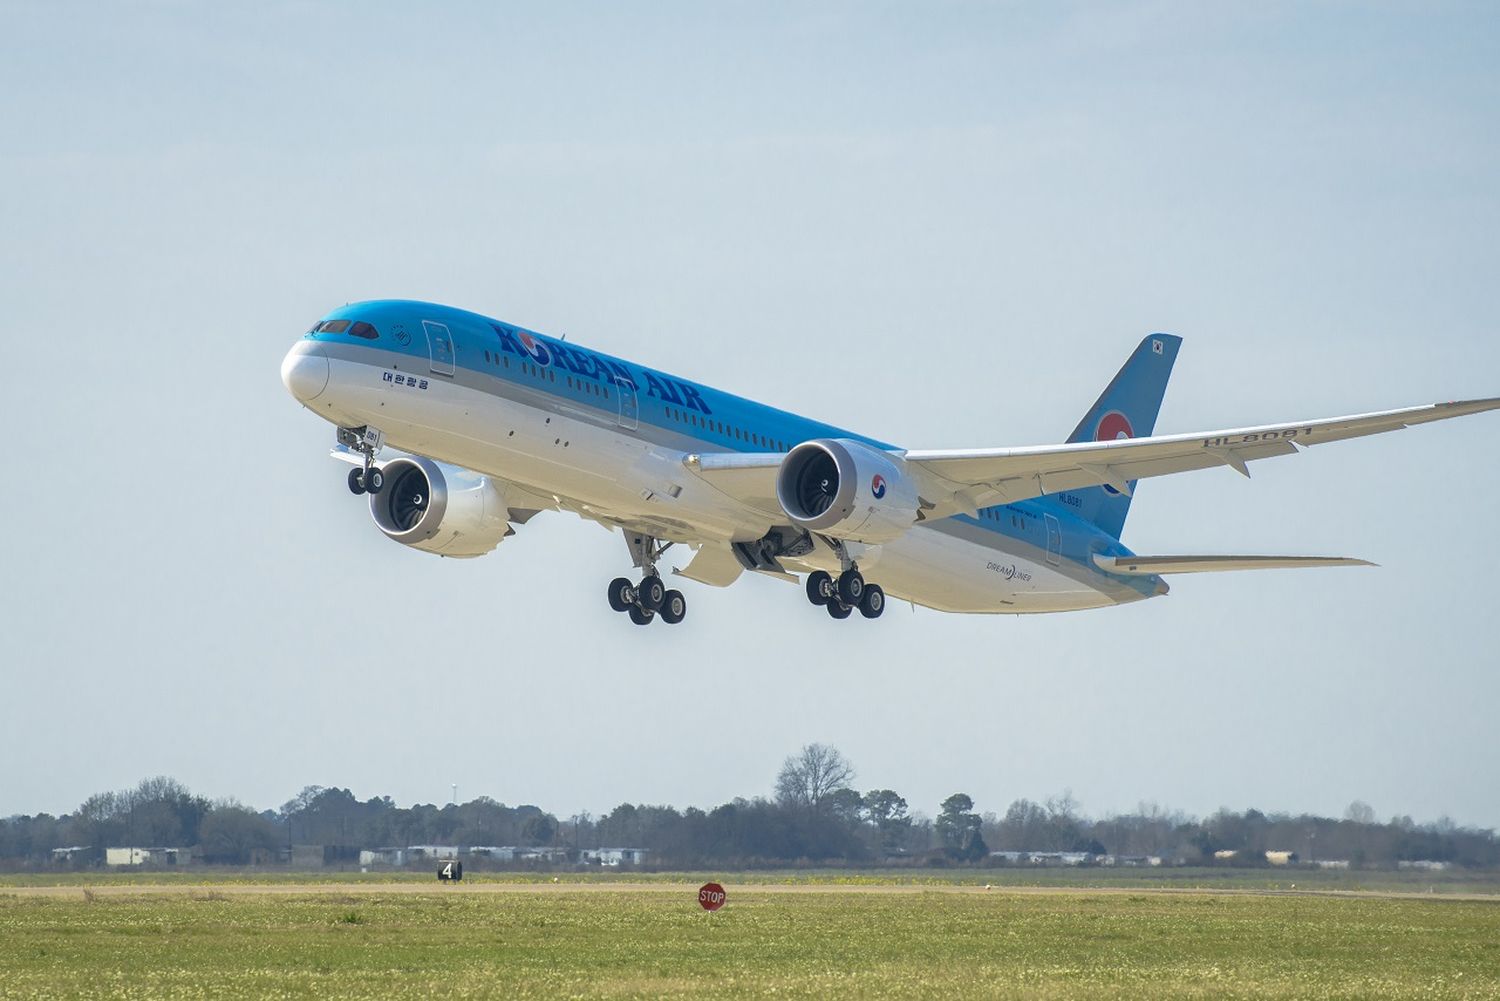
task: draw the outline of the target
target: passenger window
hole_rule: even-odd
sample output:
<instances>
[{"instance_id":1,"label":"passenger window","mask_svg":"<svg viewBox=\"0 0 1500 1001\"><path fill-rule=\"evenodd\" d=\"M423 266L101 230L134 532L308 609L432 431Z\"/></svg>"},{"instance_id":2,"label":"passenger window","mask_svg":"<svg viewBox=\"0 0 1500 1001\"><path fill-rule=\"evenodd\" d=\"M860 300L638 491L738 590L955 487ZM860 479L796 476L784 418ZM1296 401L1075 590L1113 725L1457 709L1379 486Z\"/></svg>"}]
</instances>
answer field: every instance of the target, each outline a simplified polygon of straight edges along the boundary
<instances>
[{"instance_id":1,"label":"passenger window","mask_svg":"<svg viewBox=\"0 0 1500 1001\"><path fill-rule=\"evenodd\" d=\"M349 331L352 335L361 337L367 339L377 339L378 333L372 325L363 321L355 321Z\"/></svg>"},{"instance_id":2,"label":"passenger window","mask_svg":"<svg viewBox=\"0 0 1500 1001\"><path fill-rule=\"evenodd\" d=\"M350 326L350 321L346 320L336 320L334 321L327 321L321 326L322 332L335 333L344 333Z\"/></svg>"}]
</instances>

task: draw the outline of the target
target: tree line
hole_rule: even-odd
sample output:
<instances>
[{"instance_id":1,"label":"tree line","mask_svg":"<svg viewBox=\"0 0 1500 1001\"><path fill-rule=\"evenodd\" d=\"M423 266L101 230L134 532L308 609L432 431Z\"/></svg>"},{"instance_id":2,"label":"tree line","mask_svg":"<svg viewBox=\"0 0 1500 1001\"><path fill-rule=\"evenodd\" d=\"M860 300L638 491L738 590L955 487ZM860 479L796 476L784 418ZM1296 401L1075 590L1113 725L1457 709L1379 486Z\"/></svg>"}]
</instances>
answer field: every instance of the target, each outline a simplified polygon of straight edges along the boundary
<instances>
[{"instance_id":1,"label":"tree line","mask_svg":"<svg viewBox=\"0 0 1500 1001\"><path fill-rule=\"evenodd\" d=\"M1381 823L1368 805L1355 801L1340 818L1223 809L1204 819L1146 804L1130 813L1089 819L1068 793L1039 802L1017 799L1001 813L979 811L971 797L959 791L940 803L934 816L911 810L906 799L887 787L858 791L854 766L835 748L811 743L784 761L769 797L737 798L708 810L624 803L598 817L583 812L562 820L532 804L512 807L483 796L461 804L398 806L387 796L360 800L349 789L308 786L277 809L257 811L232 800L209 801L167 777L148 778L133 789L94 794L68 815L13 816L0 821L0 862L11 868L54 864L53 849L84 848L69 859L74 865L99 863L106 847L189 847L201 862L239 865L293 859L292 846L324 846L332 858L352 861L359 849L427 845L549 847L561 858L577 859L581 850L613 846L647 849L654 867L751 867L796 864L877 865L999 864L998 852L1072 852L1161 859L1164 864L1226 864L1263 864L1266 851L1294 852L1302 861L1339 860L1361 868L1424 859L1469 867L1500 867L1500 840L1493 831L1459 827L1447 819L1421 825L1402 815Z\"/></svg>"}]
</instances>

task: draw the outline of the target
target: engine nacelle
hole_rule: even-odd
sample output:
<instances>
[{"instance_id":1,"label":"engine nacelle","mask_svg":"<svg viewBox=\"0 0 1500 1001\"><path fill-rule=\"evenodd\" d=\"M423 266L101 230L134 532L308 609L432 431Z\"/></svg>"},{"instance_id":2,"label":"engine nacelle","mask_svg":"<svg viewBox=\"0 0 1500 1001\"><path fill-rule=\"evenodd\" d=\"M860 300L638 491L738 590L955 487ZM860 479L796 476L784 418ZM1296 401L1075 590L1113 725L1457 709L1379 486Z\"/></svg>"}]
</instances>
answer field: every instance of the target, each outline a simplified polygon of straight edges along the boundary
<instances>
[{"instance_id":1,"label":"engine nacelle","mask_svg":"<svg viewBox=\"0 0 1500 1001\"><path fill-rule=\"evenodd\" d=\"M778 503L797 527L840 539L870 544L881 544L898 538L917 521L920 508L916 487L900 458L848 439L818 439L805 442L792 449L781 463L776 484Z\"/></svg>"},{"instance_id":2,"label":"engine nacelle","mask_svg":"<svg viewBox=\"0 0 1500 1001\"><path fill-rule=\"evenodd\" d=\"M380 493L371 495L370 508L377 527L388 537L404 545L444 556L462 558L479 556L494 549L510 531L506 498L497 484L481 474L423 457L401 457L383 465L384 486Z\"/></svg>"}]
</instances>

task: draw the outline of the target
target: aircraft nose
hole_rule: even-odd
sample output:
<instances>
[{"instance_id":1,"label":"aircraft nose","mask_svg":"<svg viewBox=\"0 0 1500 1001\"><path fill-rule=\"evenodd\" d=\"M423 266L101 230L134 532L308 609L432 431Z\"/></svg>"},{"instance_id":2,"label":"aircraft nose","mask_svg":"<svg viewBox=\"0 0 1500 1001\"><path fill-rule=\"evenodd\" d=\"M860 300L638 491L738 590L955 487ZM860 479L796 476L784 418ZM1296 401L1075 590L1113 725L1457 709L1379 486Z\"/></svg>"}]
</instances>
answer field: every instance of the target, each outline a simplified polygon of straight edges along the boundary
<instances>
[{"instance_id":1,"label":"aircraft nose","mask_svg":"<svg viewBox=\"0 0 1500 1001\"><path fill-rule=\"evenodd\" d=\"M322 393L326 387L329 376L329 364L327 356L322 347L316 341L302 340L292 347L281 364L281 377L289 392L302 403L308 403Z\"/></svg>"}]
</instances>

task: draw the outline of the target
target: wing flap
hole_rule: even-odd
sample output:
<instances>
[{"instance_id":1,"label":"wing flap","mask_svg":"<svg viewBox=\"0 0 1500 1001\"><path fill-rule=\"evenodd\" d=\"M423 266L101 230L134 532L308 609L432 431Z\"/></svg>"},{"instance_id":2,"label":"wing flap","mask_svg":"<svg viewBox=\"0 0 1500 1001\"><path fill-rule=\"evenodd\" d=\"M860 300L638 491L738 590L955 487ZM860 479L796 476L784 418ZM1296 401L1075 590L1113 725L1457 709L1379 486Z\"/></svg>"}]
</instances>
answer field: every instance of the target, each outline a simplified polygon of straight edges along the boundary
<instances>
[{"instance_id":1,"label":"wing flap","mask_svg":"<svg viewBox=\"0 0 1500 1001\"><path fill-rule=\"evenodd\" d=\"M1273 556L1146 556L1112 557L1096 554L1093 561L1102 570L1108 573L1130 576L1215 572L1267 569L1294 569L1342 566L1376 566L1362 559L1342 557Z\"/></svg>"},{"instance_id":2,"label":"wing flap","mask_svg":"<svg viewBox=\"0 0 1500 1001\"><path fill-rule=\"evenodd\" d=\"M740 577L744 569L728 545L707 543L699 547L695 555L686 567L673 570L674 574L716 587L727 587Z\"/></svg>"}]
</instances>

